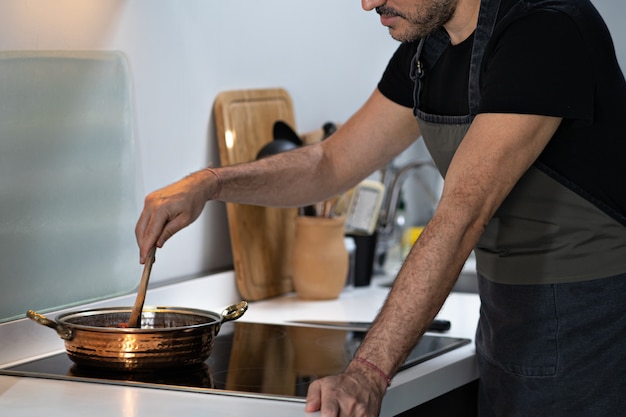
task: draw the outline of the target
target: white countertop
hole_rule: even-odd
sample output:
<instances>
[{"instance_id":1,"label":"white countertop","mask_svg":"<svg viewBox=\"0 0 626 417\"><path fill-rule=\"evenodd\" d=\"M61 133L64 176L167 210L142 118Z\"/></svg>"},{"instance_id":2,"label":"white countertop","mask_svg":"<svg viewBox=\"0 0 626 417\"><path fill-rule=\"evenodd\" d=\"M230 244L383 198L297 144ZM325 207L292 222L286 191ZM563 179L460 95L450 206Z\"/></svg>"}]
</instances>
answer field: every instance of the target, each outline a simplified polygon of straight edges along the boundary
<instances>
[{"instance_id":1,"label":"white countertop","mask_svg":"<svg viewBox=\"0 0 626 417\"><path fill-rule=\"evenodd\" d=\"M303 402L261 399L157 389L7 376L0 375L0 414L13 417L50 415L103 417L115 416L130 417L184 415L188 417L215 415L226 417L254 416L273 417L305 415ZM472 343L427 361L397 374L384 399L381 416L392 416L476 379L478 375L474 359L475 350ZM292 294L268 300L252 303L240 321L284 324L291 320L312 320L368 321L373 319L387 294L388 289L375 280L370 287L345 291L337 300L323 301L302 301ZM217 311L238 300L233 273L227 272L150 290L146 302L155 305L179 305ZM0 368L54 352L63 351L63 344L54 331L35 324L26 319L0 325ZM477 294L452 293L439 314L439 318L450 320L453 326L445 335L473 339L479 312L480 303ZM132 297L122 297L102 303L95 303L87 307L111 305L132 305Z\"/></svg>"}]
</instances>

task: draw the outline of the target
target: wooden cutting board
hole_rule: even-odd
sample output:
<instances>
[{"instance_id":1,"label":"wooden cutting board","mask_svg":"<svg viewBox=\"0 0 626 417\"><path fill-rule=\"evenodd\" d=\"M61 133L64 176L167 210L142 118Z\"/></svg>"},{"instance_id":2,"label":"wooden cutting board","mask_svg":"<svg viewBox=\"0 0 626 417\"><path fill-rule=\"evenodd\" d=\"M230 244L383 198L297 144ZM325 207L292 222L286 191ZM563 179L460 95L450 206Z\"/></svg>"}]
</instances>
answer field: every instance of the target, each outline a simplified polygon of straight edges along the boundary
<instances>
[{"instance_id":1,"label":"wooden cutting board","mask_svg":"<svg viewBox=\"0 0 626 417\"><path fill-rule=\"evenodd\" d=\"M244 299L251 301L260 300L292 291L290 260L292 243L294 234L294 221L298 209L271 208L231 203L227 203L227 212L236 281L239 292ZM221 166L237 164L255 160L258 152L264 145L273 140L273 125L278 120L284 121L295 130L295 119L291 98L283 88L226 91L219 94L216 99L214 109Z\"/></svg>"}]
</instances>

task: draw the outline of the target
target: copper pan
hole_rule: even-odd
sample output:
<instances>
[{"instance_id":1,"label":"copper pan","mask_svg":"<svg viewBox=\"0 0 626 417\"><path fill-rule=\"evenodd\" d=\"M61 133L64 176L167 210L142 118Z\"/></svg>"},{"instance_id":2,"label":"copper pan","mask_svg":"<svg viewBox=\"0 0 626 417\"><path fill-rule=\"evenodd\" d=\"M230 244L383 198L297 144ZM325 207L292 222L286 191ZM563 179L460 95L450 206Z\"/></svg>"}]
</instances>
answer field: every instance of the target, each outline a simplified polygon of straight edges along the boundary
<instances>
[{"instance_id":1,"label":"copper pan","mask_svg":"<svg viewBox=\"0 0 626 417\"><path fill-rule=\"evenodd\" d=\"M96 367L119 371L150 371L175 367L198 365L208 358L213 348L214 340L224 322L235 320L244 314L248 306L247 302L243 301L225 309L221 314L197 309L173 307L147 307L142 310L141 328L125 328L120 325L128 322L132 307L117 307L86 310L62 314L53 321L32 310L27 311L27 316L40 324L55 329L61 338L65 340L66 353L73 362L80 366Z\"/></svg>"}]
</instances>

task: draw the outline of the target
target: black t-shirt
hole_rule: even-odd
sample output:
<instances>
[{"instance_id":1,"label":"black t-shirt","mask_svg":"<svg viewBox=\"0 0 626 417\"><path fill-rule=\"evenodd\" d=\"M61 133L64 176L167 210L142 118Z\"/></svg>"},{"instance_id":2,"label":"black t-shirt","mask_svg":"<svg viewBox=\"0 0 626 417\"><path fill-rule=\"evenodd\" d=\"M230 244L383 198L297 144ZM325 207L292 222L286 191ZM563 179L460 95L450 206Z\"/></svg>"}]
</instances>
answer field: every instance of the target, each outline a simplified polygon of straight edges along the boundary
<instances>
[{"instance_id":1,"label":"black t-shirt","mask_svg":"<svg viewBox=\"0 0 626 417\"><path fill-rule=\"evenodd\" d=\"M626 127L624 123L626 112L626 82L617 62L611 37L602 19L588 0L555 0L548 3L541 0L503 0L497 25L487 47L481 68L479 85L481 96L478 113L507 113L534 114L563 117L562 124L536 163L538 167L594 203L626 226ZM469 62L473 37L459 44L447 47L430 72L425 72L419 108L426 113L457 116L469 114L468 95ZM401 44L390 61L378 86L379 90L388 98L406 107L413 107L413 82L409 75L411 61L418 47L415 42ZM511 8L522 1L525 7Z\"/></svg>"}]
</instances>

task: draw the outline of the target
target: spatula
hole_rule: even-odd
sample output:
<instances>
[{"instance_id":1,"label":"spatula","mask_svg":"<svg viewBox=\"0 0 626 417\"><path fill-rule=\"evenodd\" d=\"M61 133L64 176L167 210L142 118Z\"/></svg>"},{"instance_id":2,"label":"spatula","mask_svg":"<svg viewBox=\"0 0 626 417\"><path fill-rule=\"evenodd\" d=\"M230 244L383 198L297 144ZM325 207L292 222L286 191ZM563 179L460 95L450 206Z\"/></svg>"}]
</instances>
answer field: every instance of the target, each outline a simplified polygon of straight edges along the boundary
<instances>
[{"instance_id":1,"label":"spatula","mask_svg":"<svg viewBox=\"0 0 626 417\"><path fill-rule=\"evenodd\" d=\"M150 274L155 258L156 246L151 248L147 255L136 299L128 323L128 327L135 328L141 328L141 315L146 295Z\"/></svg>"}]
</instances>

